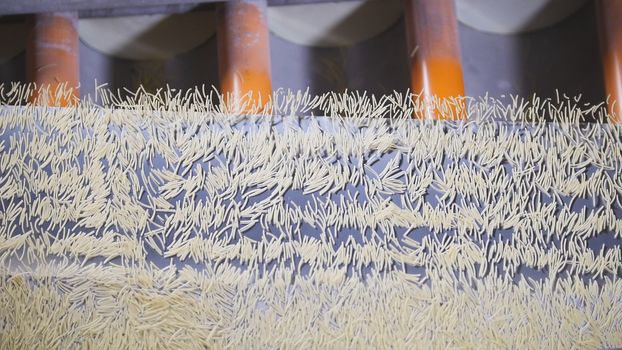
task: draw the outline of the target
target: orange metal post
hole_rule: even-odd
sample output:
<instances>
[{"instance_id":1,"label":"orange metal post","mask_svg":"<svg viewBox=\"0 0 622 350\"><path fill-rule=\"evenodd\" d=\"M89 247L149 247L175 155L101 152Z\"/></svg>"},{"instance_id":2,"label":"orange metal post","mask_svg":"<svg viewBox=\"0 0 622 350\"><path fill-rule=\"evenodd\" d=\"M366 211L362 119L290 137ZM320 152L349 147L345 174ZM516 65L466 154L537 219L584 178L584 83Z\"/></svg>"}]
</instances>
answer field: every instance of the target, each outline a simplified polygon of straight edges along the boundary
<instances>
[{"instance_id":1,"label":"orange metal post","mask_svg":"<svg viewBox=\"0 0 622 350\"><path fill-rule=\"evenodd\" d=\"M420 93L427 101L432 97L437 97L442 100L454 97L460 97L464 95L464 86L459 47L457 24L454 0L404 0L408 48L410 55L411 79L411 88L416 95ZM452 118L461 118L461 114L453 107L452 112L453 116L441 113L437 110L426 116L439 119Z\"/></svg>"},{"instance_id":2,"label":"orange metal post","mask_svg":"<svg viewBox=\"0 0 622 350\"><path fill-rule=\"evenodd\" d=\"M608 96L608 108L614 122L620 122L622 114L622 8L622 1L618 0L601 0L597 2L597 13L600 32L600 37L605 87L605 91Z\"/></svg>"},{"instance_id":3,"label":"orange metal post","mask_svg":"<svg viewBox=\"0 0 622 350\"><path fill-rule=\"evenodd\" d=\"M36 83L37 87L49 87L48 103L59 106L65 106L77 102L79 98L78 88L79 84L79 45L76 27L77 21L77 13L51 13L34 15L34 26L29 36L26 55L27 77L29 81ZM73 89L73 92L56 99L57 90L62 85ZM43 102L42 96L36 94L31 97L31 102Z\"/></svg>"},{"instance_id":4,"label":"orange metal post","mask_svg":"<svg viewBox=\"0 0 622 350\"><path fill-rule=\"evenodd\" d=\"M262 107L269 100L272 93L269 42L269 35L266 18L266 0L230 0L221 7L217 37L218 41L220 88L223 94L229 94L233 101L239 101L246 96L251 96L247 110L251 111L255 107Z\"/></svg>"}]
</instances>

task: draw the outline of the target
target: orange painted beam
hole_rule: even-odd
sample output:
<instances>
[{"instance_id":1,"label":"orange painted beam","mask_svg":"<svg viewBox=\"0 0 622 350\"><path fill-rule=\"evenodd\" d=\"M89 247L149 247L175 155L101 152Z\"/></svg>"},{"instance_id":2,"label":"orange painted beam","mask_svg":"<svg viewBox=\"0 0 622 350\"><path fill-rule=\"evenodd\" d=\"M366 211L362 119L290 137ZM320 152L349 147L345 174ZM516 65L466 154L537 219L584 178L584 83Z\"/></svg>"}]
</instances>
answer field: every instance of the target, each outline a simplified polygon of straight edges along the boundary
<instances>
[{"instance_id":1,"label":"orange painted beam","mask_svg":"<svg viewBox=\"0 0 622 350\"><path fill-rule=\"evenodd\" d=\"M599 28L605 88L605 92L608 97L608 110L612 117L612 121L618 123L622 121L622 19L622 1L618 0L599 0L597 3L597 13Z\"/></svg>"},{"instance_id":2,"label":"orange painted beam","mask_svg":"<svg viewBox=\"0 0 622 350\"><path fill-rule=\"evenodd\" d=\"M73 104L79 100L79 42L77 30L77 13L50 13L34 15L34 24L28 38L26 57L27 77L30 82L36 83L37 88L42 87L49 88L47 98L36 93L31 98L31 102L59 106L65 106ZM73 90L57 98L58 88L62 86Z\"/></svg>"},{"instance_id":3,"label":"orange painted beam","mask_svg":"<svg viewBox=\"0 0 622 350\"><path fill-rule=\"evenodd\" d=\"M411 82L411 88L414 94L421 94L422 98L428 101L435 97L450 104L449 99L464 96L464 84L459 45L455 5L453 0L404 0L405 18L408 49L410 54ZM458 112L453 107L450 114L437 109L424 116L439 119L460 119L462 114Z\"/></svg>"},{"instance_id":4,"label":"orange painted beam","mask_svg":"<svg viewBox=\"0 0 622 350\"><path fill-rule=\"evenodd\" d=\"M272 93L269 38L266 15L266 0L229 0L220 8L218 32L217 31L220 87L221 92L235 101L240 101L244 98L249 97L246 111L250 111L255 107L263 107L270 98Z\"/></svg>"}]
</instances>

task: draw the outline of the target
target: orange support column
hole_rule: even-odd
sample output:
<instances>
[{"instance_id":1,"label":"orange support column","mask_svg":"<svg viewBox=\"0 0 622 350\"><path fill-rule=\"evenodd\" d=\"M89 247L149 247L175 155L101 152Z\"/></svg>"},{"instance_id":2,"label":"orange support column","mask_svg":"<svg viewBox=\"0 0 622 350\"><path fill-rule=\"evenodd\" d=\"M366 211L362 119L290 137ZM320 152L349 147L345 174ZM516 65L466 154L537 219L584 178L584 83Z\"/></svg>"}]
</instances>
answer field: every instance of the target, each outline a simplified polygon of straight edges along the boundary
<instances>
[{"instance_id":1,"label":"orange support column","mask_svg":"<svg viewBox=\"0 0 622 350\"><path fill-rule=\"evenodd\" d=\"M270 61L269 36L266 17L266 0L230 0L225 3L221 9L217 36L218 44L220 86L221 92L237 102L243 101L248 103L246 112L252 111L254 107L263 107L270 98L272 93Z\"/></svg>"},{"instance_id":2,"label":"orange support column","mask_svg":"<svg viewBox=\"0 0 622 350\"><path fill-rule=\"evenodd\" d=\"M77 13L47 13L34 15L34 26L29 36L26 55L27 77L29 81L36 83L37 87L49 87L48 97L35 93L31 98L31 102L60 106L66 106L77 102L79 98L79 42L76 28L77 22ZM64 94L60 96L59 91L60 86L65 87Z\"/></svg>"},{"instance_id":3,"label":"orange support column","mask_svg":"<svg viewBox=\"0 0 622 350\"><path fill-rule=\"evenodd\" d=\"M464 114L449 99L464 96L464 84L461 64L456 15L454 0L404 0L408 48L410 55L411 79L411 88L416 95L420 93L424 101L431 101L435 96L452 107L448 109L440 109L429 110L424 117L439 119L462 119Z\"/></svg>"},{"instance_id":4,"label":"orange support column","mask_svg":"<svg viewBox=\"0 0 622 350\"><path fill-rule=\"evenodd\" d=\"M600 32L600 37L605 87L605 91L608 98L608 108L614 122L620 122L622 114L622 23L622 1L618 0L601 0L597 2L597 13Z\"/></svg>"}]
</instances>

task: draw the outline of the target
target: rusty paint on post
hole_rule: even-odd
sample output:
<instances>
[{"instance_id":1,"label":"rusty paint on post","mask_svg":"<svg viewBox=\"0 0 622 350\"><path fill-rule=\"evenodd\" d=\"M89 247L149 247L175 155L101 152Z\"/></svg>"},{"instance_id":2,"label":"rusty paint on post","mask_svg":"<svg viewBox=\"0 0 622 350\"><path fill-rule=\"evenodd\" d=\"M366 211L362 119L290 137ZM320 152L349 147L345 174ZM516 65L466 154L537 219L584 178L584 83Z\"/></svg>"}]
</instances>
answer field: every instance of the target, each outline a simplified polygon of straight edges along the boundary
<instances>
[{"instance_id":1,"label":"rusty paint on post","mask_svg":"<svg viewBox=\"0 0 622 350\"><path fill-rule=\"evenodd\" d=\"M408 50L410 54L411 80L411 88L414 94L421 94L421 99L429 101L434 98L438 98L449 106L449 110L429 110L424 117L439 119L464 119L463 103L464 85L460 54L455 6L454 0L404 0Z\"/></svg>"},{"instance_id":2,"label":"rusty paint on post","mask_svg":"<svg viewBox=\"0 0 622 350\"><path fill-rule=\"evenodd\" d=\"M77 21L77 14L73 12L67 13L50 13L34 15L33 27L29 35L26 55L27 77L29 81L36 83L37 87L49 87L48 96L40 96L37 92L31 96L30 102L60 106L66 106L76 103L79 99L79 47L78 34L76 29ZM63 96L56 97L61 86L68 90Z\"/></svg>"},{"instance_id":3,"label":"rusty paint on post","mask_svg":"<svg viewBox=\"0 0 622 350\"><path fill-rule=\"evenodd\" d=\"M229 96L234 102L249 97L246 113L257 107L261 109L270 99L272 92L270 60L269 35L266 18L266 1L250 0L232 0L225 3L220 9L218 33L217 37L218 41L220 88L222 93Z\"/></svg>"},{"instance_id":4,"label":"rusty paint on post","mask_svg":"<svg viewBox=\"0 0 622 350\"><path fill-rule=\"evenodd\" d=\"M607 96L608 110L611 115L611 121L617 123L622 122L622 20L622 1L616 0L599 0L597 3L597 13L600 36L601 49L605 87L605 92Z\"/></svg>"}]
</instances>

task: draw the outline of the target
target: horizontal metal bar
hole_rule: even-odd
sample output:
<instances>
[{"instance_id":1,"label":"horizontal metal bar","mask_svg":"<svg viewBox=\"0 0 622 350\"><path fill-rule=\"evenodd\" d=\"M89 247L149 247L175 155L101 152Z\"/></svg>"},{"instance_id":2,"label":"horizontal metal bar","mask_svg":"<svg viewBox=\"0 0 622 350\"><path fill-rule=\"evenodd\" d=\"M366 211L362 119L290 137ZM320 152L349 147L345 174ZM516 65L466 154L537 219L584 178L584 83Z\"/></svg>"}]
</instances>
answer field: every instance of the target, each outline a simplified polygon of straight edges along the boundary
<instances>
[{"instance_id":1,"label":"horizontal metal bar","mask_svg":"<svg viewBox=\"0 0 622 350\"><path fill-rule=\"evenodd\" d=\"M100 9L88 9L79 11L79 18L109 17L134 16L139 15L170 14L175 14L192 12L196 11L211 10L216 6L216 3L204 3L200 4L192 3L187 4L179 4L154 6L138 7L123 7Z\"/></svg>"},{"instance_id":2,"label":"horizontal metal bar","mask_svg":"<svg viewBox=\"0 0 622 350\"><path fill-rule=\"evenodd\" d=\"M301 4L318 3L335 2L354 1L352 0L268 0L268 5L271 6L277 6L292 5Z\"/></svg>"},{"instance_id":3,"label":"horizontal metal bar","mask_svg":"<svg viewBox=\"0 0 622 350\"><path fill-rule=\"evenodd\" d=\"M0 15L6 15L51 12L77 11L77 12L93 10L136 8L170 5L173 1L169 0L134 0L130 1L126 0L34 0L23 0L19 1L9 0L0 0ZM215 2L217 0L175 0L173 4L182 5L211 2Z\"/></svg>"},{"instance_id":4,"label":"horizontal metal bar","mask_svg":"<svg viewBox=\"0 0 622 350\"><path fill-rule=\"evenodd\" d=\"M5 15L31 14L33 13L56 12L75 11L79 12L80 17L101 17L164 13L181 13L195 10L197 6L211 3L224 2L223 0L104 0L0 0L0 16ZM351 0L268 0L269 6L277 6L329 2L353 1Z\"/></svg>"}]
</instances>

